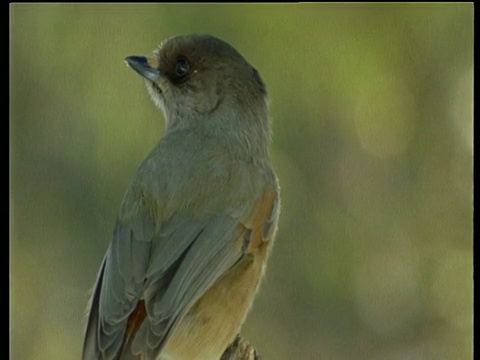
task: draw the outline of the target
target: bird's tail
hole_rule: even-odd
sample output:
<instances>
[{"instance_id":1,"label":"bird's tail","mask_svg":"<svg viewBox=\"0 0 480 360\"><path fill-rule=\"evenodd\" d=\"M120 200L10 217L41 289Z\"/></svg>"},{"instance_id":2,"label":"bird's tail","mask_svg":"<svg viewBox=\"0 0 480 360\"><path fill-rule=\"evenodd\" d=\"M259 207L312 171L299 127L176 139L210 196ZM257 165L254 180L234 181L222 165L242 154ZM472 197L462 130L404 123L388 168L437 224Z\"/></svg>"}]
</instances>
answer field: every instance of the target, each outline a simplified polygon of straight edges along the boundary
<instances>
[{"instance_id":1,"label":"bird's tail","mask_svg":"<svg viewBox=\"0 0 480 360\"><path fill-rule=\"evenodd\" d=\"M85 333L82 355L82 360L102 360L102 356L98 344L98 335L97 337L99 326L99 301L101 288L101 284L103 279L105 264L106 260L104 258L95 286L94 292L90 302L90 306L88 318Z\"/></svg>"}]
</instances>

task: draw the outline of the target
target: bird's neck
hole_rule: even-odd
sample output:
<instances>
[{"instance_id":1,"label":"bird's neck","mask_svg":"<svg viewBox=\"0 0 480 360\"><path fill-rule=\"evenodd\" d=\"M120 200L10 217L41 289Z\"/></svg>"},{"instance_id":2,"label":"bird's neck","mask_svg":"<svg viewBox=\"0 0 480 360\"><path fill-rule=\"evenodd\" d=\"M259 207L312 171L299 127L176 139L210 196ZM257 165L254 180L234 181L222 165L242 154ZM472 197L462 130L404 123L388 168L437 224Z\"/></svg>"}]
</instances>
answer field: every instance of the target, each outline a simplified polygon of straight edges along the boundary
<instances>
[{"instance_id":1,"label":"bird's neck","mask_svg":"<svg viewBox=\"0 0 480 360\"><path fill-rule=\"evenodd\" d=\"M165 135L172 134L178 131L191 131L197 133L201 136L216 140L223 147L233 156L243 159L251 158L256 159L264 159L268 158L268 150L271 140L271 136L269 120L268 108L265 104L265 108L261 108L255 112L242 110L242 112L236 111L234 107L230 107L230 112L218 111L208 114L193 114L190 116L183 114L177 118L172 117L167 120Z\"/></svg>"}]
</instances>

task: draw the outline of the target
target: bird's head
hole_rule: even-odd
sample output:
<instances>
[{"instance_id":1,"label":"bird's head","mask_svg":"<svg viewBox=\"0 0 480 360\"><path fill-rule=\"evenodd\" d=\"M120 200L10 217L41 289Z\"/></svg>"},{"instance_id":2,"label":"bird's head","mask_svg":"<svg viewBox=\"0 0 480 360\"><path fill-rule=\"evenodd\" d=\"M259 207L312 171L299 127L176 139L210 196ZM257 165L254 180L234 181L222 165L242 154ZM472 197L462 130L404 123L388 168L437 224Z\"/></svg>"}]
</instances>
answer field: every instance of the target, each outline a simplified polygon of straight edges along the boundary
<instances>
[{"instance_id":1,"label":"bird's head","mask_svg":"<svg viewBox=\"0 0 480 360\"><path fill-rule=\"evenodd\" d=\"M257 121L265 122L262 127L268 127L267 89L257 70L252 66L231 46L225 42L213 36L196 34L192 35L177 36L167 40L150 56L130 56L126 58L127 64L144 78L149 92L155 104L161 108L164 112L167 124L167 130L189 126L194 126L207 121L211 123L218 121L222 123L236 121L240 118L258 118Z\"/></svg>"}]
</instances>

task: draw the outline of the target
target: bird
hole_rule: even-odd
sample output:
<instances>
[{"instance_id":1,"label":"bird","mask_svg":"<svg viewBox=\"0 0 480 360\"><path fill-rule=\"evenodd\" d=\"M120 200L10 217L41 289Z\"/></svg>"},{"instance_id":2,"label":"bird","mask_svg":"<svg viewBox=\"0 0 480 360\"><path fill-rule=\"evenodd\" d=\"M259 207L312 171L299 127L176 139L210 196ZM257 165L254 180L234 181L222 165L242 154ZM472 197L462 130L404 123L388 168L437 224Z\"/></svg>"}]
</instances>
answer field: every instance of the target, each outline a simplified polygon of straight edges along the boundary
<instances>
[{"instance_id":1,"label":"bird","mask_svg":"<svg viewBox=\"0 0 480 360\"><path fill-rule=\"evenodd\" d=\"M268 89L258 71L230 44L210 34L187 34L167 38L151 56L130 56L125 59L128 66L140 75L154 104L164 112L165 130L158 143L138 168L123 198L115 224L111 241L101 265L89 304L82 355L82 360L218 360L238 333L250 309L264 273L277 230L280 210L280 186L268 153L272 139Z\"/></svg>"}]
</instances>

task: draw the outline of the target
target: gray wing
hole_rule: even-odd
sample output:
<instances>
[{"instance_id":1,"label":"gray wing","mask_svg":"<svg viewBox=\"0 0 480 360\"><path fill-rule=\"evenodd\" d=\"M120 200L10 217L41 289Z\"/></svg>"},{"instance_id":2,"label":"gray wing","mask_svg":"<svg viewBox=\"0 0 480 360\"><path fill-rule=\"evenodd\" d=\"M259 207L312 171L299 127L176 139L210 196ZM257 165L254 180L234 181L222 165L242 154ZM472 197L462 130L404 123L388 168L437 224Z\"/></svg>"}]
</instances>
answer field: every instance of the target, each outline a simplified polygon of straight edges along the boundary
<instances>
[{"instance_id":1,"label":"gray wing","mask_svg":"<svg viewBox=\"0 0 480 360\"><path fill-rule=\"evenodd\" d=\"M82 359L86 360L115 359L120 351L123 342L129 315L135 308L141 296L146 272L148 266L154 231L154 224L148 217L140 216L130 224L124 224L118 221L116 225L111 243L104 260L97 280L92 298L90 312L87 324Z\"/></svg>"},{"instance_id":2,"label":"gray wing","mask_svg":"<svg viewBox=\"0 0 480 360\"><path fill-rule=\"evenodd\" d=\"M155 236L153 223L145 217L140 217L132 224L128 225L117 223L113 238L100 272L92 299L90 314L87 325L83 356L83 360L102 359L134 359L133 353L144 352L147 359L153 359L159 352L178 322L198 298L224 273L242 257L242 241L234 241L240 237L238 221L226 215L219 215L207 221L196 220L181 214L175 214L165 225L159 235ZM140 300L144 302L148 316L134 334L129 330L130 316L135 310Z\"/></svg>"},{"instance_id":3,"label":"gray wing","mask_svg":"<svg viewBox=\"0 0 480 360\"><path fill-rule=\"evenodd\" d=\"M156 257L152 257L152 267L149 279L151 285L147 287L145 294L148 316L148 320L143 323L133 343L133 351L138 352L142 351L147 359L153 359L159 354L162 348L177 325L195 302L224 274L242 258L243 254L242 247L245 228L235 219L225 214L221 214L209 220L195 237L183 254L175 273L165 292L159 292L155 285L157 277L161 276L161 272L156 271L156 266L162 266L162 262Z\"/></svg>"},{"instance_id":4,"label":"gray wing","mask_svg":"<svg viewBox=\"0 0 480 360\"><path fill-rule=\"evenodd\" d=\"M152 217L138 208L130 221L117 221L113 237L100 271L94 291L89 318L87 324L83 355L83 360L117 360L135 359L138 354L143 353L145 359L154 359L160 352L177 325L198 299L224 274L239 261L252 244L256 245L272 236L275 228L279 201L276 189L270 188L258 200L205 219L194 218L182 212L171 215L167 221L156 227Z\"/></svg>"}]
</instances>

